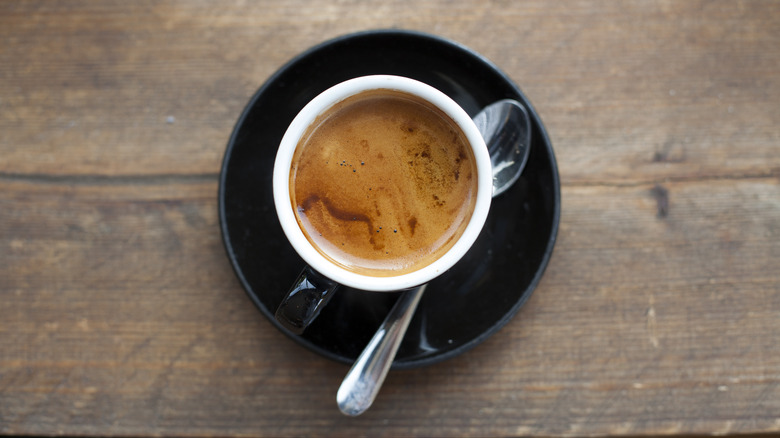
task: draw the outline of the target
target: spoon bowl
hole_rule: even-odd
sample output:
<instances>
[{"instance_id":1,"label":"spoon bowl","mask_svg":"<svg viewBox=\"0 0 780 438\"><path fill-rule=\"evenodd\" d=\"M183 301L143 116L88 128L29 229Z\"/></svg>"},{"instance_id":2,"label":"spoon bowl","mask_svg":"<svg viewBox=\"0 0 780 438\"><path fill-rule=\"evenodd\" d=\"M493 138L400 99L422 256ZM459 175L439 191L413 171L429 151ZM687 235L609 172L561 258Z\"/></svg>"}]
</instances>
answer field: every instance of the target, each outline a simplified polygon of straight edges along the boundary
<instances>
[{"instance_id":1,"label":"spoon bowl","mask_svg":"<svg viewBox=\"0 0 780 438\"><path fill-rule=\"evenodd\" d=\"M489 151L493 170L493 197L498 196L509 188L516 182L525 166L529 154L531 135L530 119L525 108L518 101L506 99L494 103L486 107L472 119L482 135Z\"/></svg>"}]
</instances>

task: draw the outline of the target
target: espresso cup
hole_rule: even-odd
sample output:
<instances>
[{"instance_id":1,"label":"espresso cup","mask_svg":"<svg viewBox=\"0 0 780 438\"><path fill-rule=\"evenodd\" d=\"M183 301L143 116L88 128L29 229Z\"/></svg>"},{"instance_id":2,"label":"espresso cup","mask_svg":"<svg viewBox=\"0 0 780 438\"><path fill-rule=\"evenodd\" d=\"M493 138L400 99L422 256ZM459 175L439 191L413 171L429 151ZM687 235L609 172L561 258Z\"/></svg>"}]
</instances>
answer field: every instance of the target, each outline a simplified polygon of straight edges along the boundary
<instances>
[{"instance_id":1,"label":"espresso cup","mask_svg":"<svg viewBox=\"0 0 780 438\"><path fill-rule=\"evenodd\" d=\"M479 130L465 111L444 93L422 82L399 76L375 75L355 78L333 86L310 101L293 120L282 139L275 160L273 174L273 192L276 211L285 236L306 265L275 313L276 319L290 331L300 334L316 317L340 285L370 292L391 292L409 289L427 283L446 271L462 258L478 237L487 217L492 195L492 169L489 154Z\"/></svg>"}]
</instances>

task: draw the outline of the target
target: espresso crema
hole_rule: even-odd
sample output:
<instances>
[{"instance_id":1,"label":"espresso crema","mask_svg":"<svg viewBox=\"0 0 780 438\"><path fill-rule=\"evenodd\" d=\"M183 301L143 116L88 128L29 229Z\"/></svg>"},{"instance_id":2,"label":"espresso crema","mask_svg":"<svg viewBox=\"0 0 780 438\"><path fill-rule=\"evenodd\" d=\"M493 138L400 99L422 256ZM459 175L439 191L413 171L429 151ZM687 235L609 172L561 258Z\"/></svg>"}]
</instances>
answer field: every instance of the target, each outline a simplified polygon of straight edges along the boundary
<instances>
[{"instance_id":1,"label":"espresso crema","mask_svg":"<svg viewBox=\"0 0 780 438\"><path fill-rule=\"evenodd\" d=\"M415 271L434 262L451 248L463 233L475 206L477 191L477 170L474 156L465 136L455 122L435 106L413 95L391 90L371 90L351 97L335 105L315 120L302 137L295 151L290 172L290 198L299 226L310 243L326 258L350 271L371 276L393 276Z\"/></svg>"}]
</instances>

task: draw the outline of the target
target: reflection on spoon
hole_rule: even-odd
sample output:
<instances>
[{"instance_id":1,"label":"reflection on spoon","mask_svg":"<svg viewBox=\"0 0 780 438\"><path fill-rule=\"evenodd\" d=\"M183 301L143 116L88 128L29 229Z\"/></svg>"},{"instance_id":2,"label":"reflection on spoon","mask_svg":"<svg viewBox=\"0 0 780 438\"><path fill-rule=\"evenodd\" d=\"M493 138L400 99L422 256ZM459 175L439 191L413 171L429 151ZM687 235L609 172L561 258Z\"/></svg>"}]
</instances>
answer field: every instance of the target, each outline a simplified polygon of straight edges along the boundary
<instances>
[{"instance_id":1,"label":"reflection on spoon","mask_svg":"<svg viewBox=\"0 0 780 438\"><path fill-rule=\"evenodd\" d=\"M370 407L383 383L427 284L406 292L399 298L369 343L348 372L337 393L337 402L340 410L345 414L351 416L358 416ZM525 109L519 102L507 99L499 101L488 106L475 116L473 120L483 137L490 153L493 170L493 197L500 195L516 182L525 166L530 149L530 120Z\"/></svg>"}]
</instances>

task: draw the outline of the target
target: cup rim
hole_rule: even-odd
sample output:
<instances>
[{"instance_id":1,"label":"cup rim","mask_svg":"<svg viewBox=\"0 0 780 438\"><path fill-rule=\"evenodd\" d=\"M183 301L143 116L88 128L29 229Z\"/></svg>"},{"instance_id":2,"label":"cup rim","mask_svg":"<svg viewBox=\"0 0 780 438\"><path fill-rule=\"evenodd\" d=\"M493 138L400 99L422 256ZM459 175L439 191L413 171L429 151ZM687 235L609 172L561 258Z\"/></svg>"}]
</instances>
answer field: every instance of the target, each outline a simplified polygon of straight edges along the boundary
<instances>
[{"instance_id":1,"label":"cup rim","mask_svg":"<svg viewBox=\"0 0 780 438\"><path fill-rule=\"evenodd\" d=\"M445 272L461 259L479 236L487 217L492 197L492 166L487 148L480 132L468 114L451 98L432 86L410 78L392 75L370 75L351 79L328 88L305 105L289 125L280 143L275 159L272 179L274 202L278 218L283 231L291 245L309 266L323 275L342 285L368 291L394 291L408 289L428 282ZM350 271L333 263L315 249L305 236L298 225L289 197L289 174L294 152L300 138L317 117L339 102L361 92L382 89L405 92L422 98L443 111L460 127L472 149L477 168L477 191L475 207L467 225L458 241L444 254L432 263L414 271L394 276L370 276Z\"/></svg>"}]
</instances>

